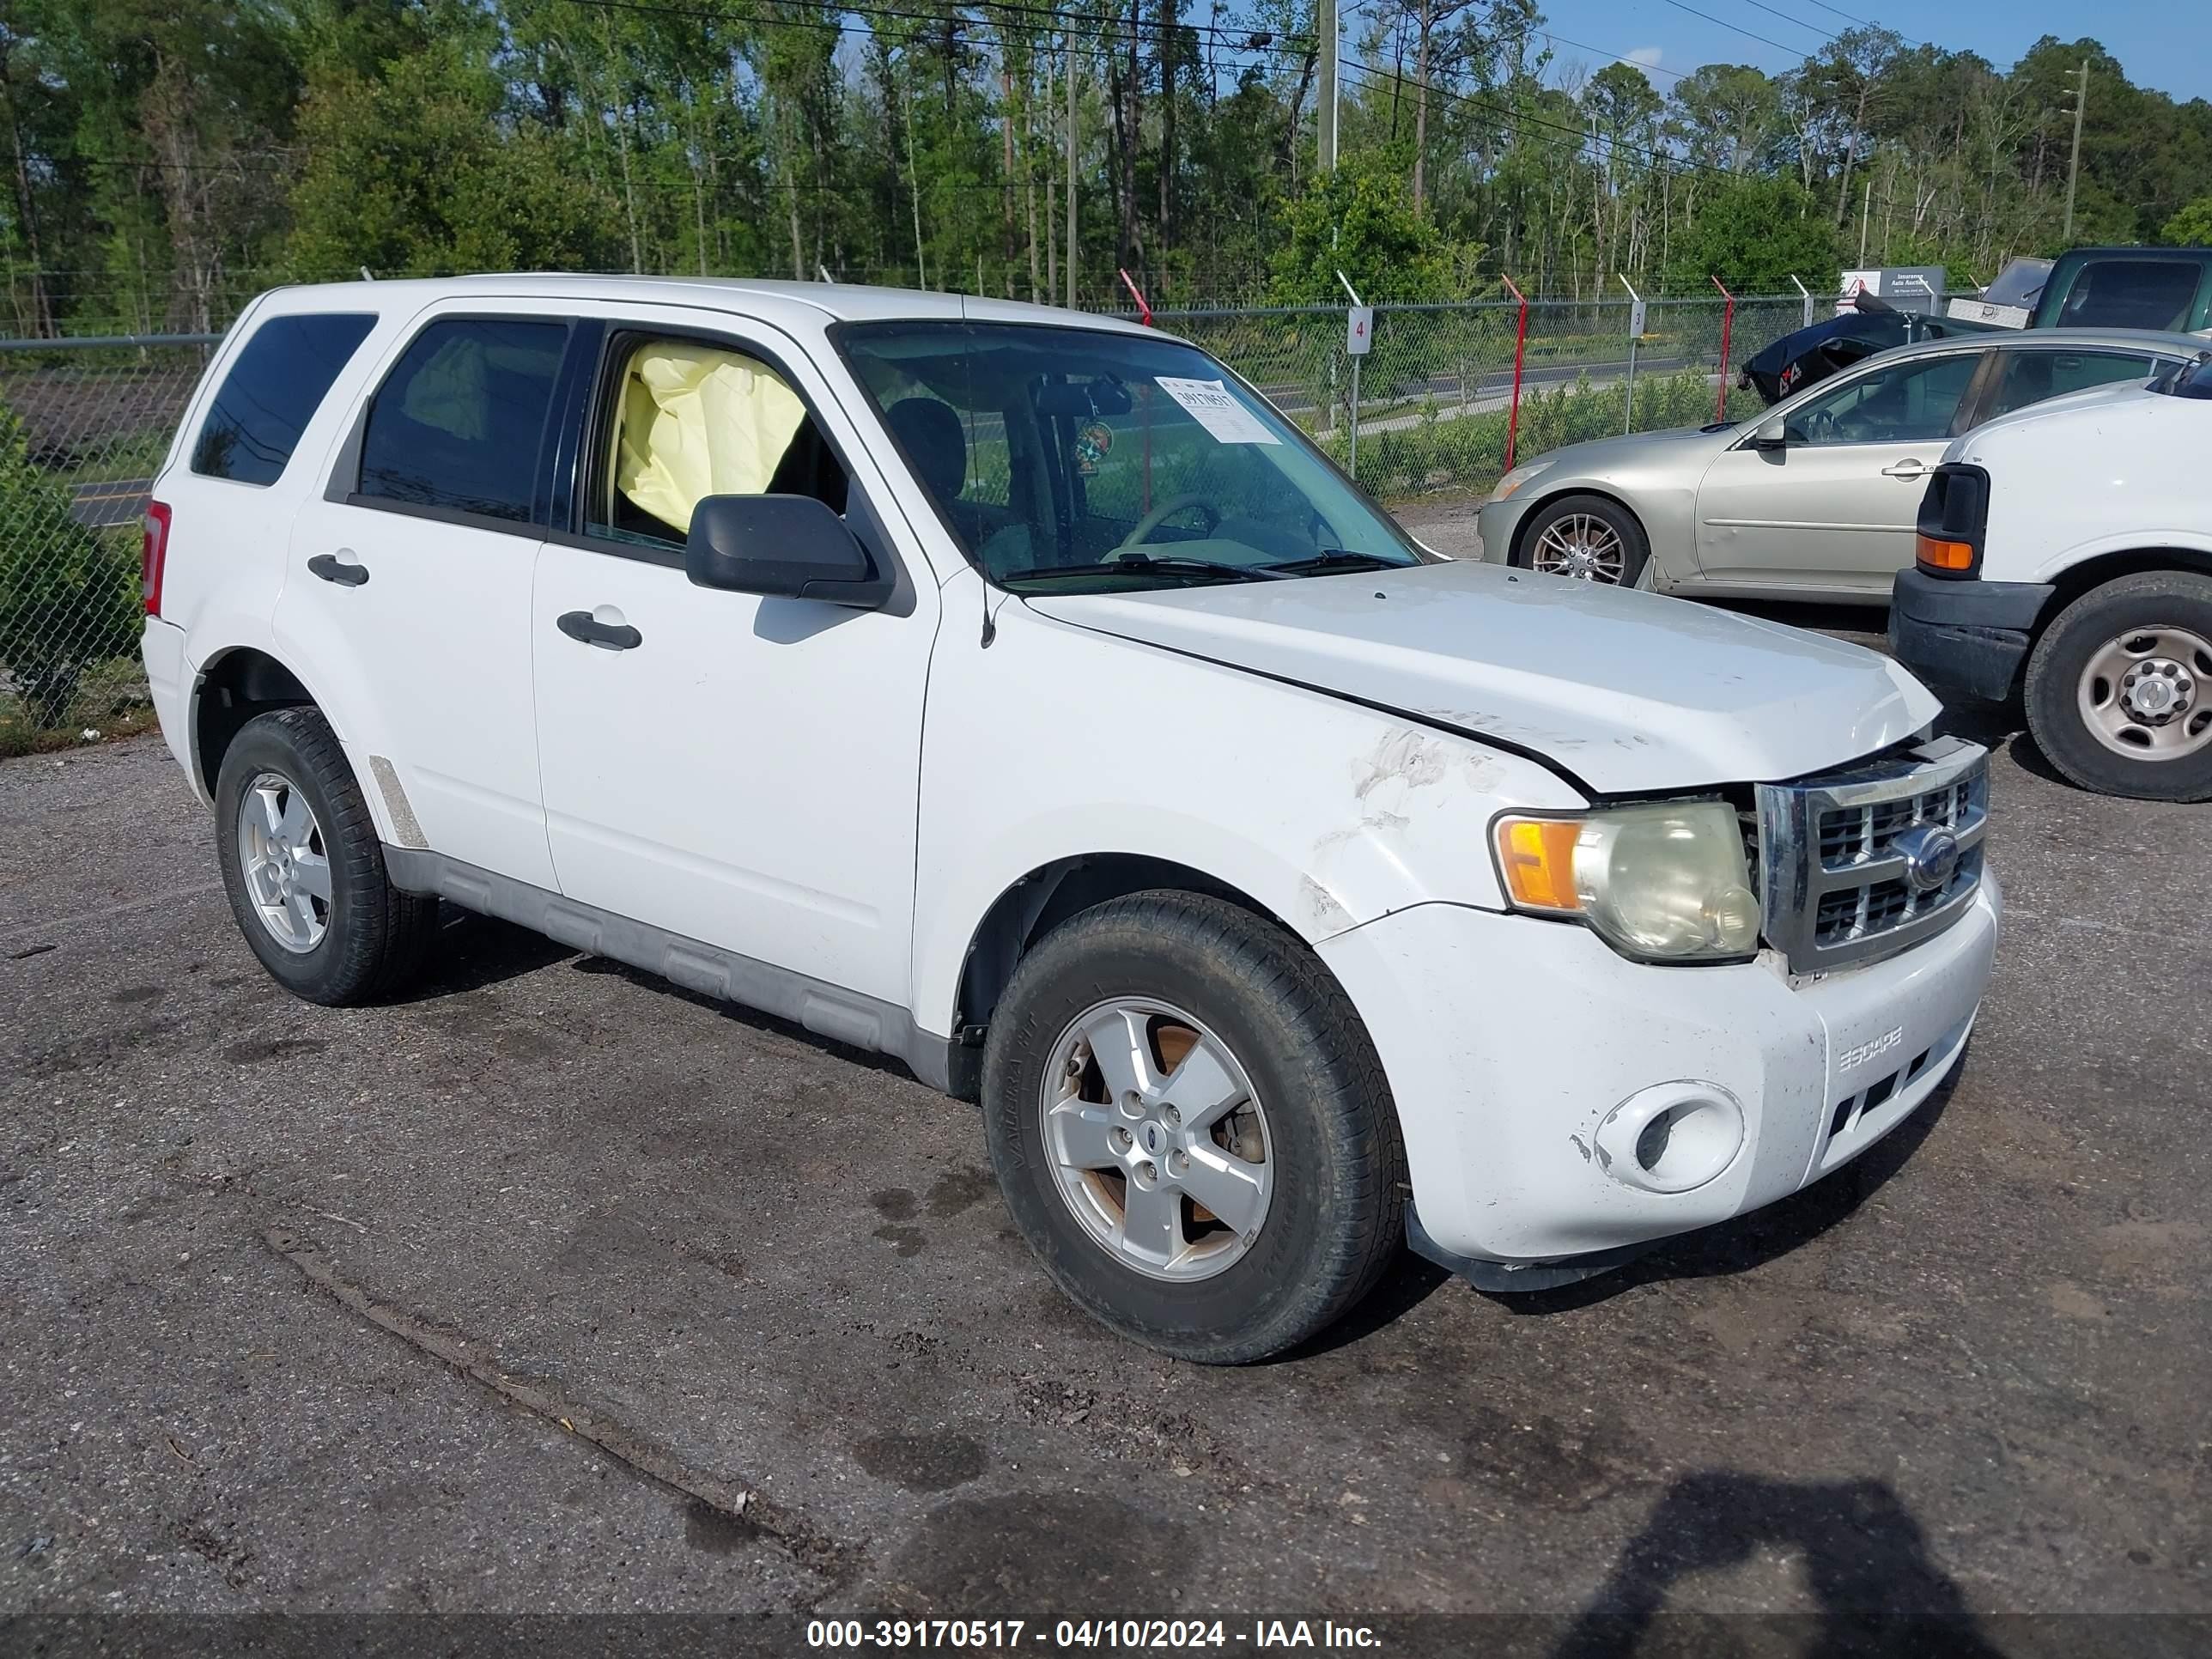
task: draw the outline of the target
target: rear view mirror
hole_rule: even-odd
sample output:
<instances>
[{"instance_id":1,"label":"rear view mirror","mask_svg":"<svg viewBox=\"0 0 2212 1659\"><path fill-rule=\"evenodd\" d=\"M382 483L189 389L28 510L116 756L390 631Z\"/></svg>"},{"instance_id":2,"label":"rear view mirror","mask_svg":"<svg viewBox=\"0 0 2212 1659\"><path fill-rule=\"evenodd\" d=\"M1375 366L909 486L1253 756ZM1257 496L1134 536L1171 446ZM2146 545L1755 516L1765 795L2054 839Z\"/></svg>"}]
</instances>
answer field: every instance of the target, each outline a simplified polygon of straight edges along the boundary
<instances>
[{"instance_id":1,"label":"rear view mirror","mask_svg":"<svg viewBox=\"0 0 2212 1659\"><path fill-rule=\"evenodd\" d=\"M879 608L890 599L894 585L889 572L881 572L842 518L823 502L811 496L779 495L714 495L700 500L694 510L684 552L685 572L692 583L704 587L766 596L811 599L867 609Z\"/></svg>"},{"instance_id":2,"label":"rear view mirror","mask_svg":"<svg viewBox=\"0 0 2212 1659\"><path fill-rule=\"evenodd\" d=\"M1769 416L1755 428L1753 438L1753 447L1763 451L1779 451L1786 447L1788 441L1788 431L1783 416Z\"/></svg>"}]
</instances>

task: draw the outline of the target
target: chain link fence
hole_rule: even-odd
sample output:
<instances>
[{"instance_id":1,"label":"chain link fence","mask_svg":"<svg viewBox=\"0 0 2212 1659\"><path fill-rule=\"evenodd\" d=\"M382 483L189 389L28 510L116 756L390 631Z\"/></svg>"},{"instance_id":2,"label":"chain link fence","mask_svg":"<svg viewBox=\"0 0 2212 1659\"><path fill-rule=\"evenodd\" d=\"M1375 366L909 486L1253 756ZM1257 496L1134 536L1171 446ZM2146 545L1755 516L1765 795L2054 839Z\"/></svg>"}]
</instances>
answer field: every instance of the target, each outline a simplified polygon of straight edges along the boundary
<instances>
[{"instance_id":1,"label":"chain link fence","mask_svg":"<svg viewBox=\"0 0 2212 1659\"><path fill-rule=\"evenodd\" d=\"M1653 300L1632 353L1627 301L1530 301L1522 342L1521 308L1511 301L1377 307L1370 351L1354 369L1342 307L1156 312L1158 325L1192 339L1244 374L1382 499L1486 489L1504 470L1510 432L1519 459L1584 438L1711 421L1724 398L1731 417L1759 408L1756 394L1721 386L1723 329L1734 365L1803 321L1802 300L1741 300L1730 319L1719 300ZM155 336L143 339L0 340L0 756L141 728L151 720L136 650L142 516L149 487L216 336ZM1516 343L1522 347L1517 419L1513 402Z\"/></svg>"},{"instance_id":2,"label":"chain link fence","mask_svg":"<svg viewBox=\"0 0 2212 1659\"><path fill-rule=\"evenodd\" d=\"M152 720L136 647L143 612L140 592L141 524L149 487L216 337L167 337L149 341L0 341L0 756L141 729Z\"/></svg>"}]
</instances>

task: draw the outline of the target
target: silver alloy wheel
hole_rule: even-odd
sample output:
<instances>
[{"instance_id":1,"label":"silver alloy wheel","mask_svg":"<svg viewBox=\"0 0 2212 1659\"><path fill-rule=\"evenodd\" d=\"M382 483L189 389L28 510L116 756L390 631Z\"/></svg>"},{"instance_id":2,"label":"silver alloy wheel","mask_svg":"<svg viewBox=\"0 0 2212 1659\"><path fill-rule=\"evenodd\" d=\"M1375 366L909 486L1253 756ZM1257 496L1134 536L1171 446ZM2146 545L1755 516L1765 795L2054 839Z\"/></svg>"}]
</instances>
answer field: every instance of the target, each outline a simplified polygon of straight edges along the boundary
<instances>
[{"instance_id":1,"label":"silver alloy wheel","mask_svg":"<svg viewBox=\"0 0 2212 1659\"><path fill-rule=\"evenodd\" d=\"M326 846L319 826L303 793L289 780L271 771L254 776L240 797L236 827L237 850L249 898L265 930L286 950L301 955L313 951L327 933L331 896L331 879Z\"/></svg>"},{"instance_id":2,"label":"silver alloy wheel","mask_svg":"<svg viewBox=\"0 0 2212 1659\"><path fill-rule=\"evenodd\" d=\"M1625 580L1626 549L1621 538L1609 524L1590 514L1568 514L1544 528L1534 548L1531 562L1534 570L1593 582L1618 585Z\"/></svg>"},{"instance_id":3,"label":"silver alloy wheel","mask_svg":"<svg viewBox=\"0 0 2212 1659\"><path fill-rule=\"evenodd\" d=\"M2106 748L2135 761L2162 762L2194 755L2212 744L2212 643L2191 630L2169 625L2134 629L2110 641L2093 653L2077 683L2077 703L2086 726Z\"/></svg>"},{"instance_id":4,"label":"silver alloy wheel","mask_svg":"<svg viewBox=\"0 0 2212 1659\"><path fill-rule=\"evenodd\" d=\"M1152 1279L1186 1282L1212 1277L1239 1261L1259 1237L1271 1199L1273 1144L1262 1106L1245 1072L1224 1043L1194 1017L1163 1001L1126 996L1095 1005L1073 1020L1056 1040L1045 1070L1039 1105L1043 1146L1062 1199L1088 1236L1123 1266Z\"/></svg>"}]
</instances>

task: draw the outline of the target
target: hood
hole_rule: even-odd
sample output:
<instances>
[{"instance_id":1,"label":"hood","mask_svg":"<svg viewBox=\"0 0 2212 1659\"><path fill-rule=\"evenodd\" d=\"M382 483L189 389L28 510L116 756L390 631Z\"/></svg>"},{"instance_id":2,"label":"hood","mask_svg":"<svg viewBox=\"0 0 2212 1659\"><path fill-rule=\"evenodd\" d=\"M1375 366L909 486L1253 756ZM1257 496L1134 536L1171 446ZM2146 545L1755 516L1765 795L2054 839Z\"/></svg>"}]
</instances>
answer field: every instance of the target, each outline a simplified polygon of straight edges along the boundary
<instances>
[{"instance_id":1,"label":"hood","mask_svg":"<svg viewBox=\"0 0 2212 1659\"><path fill-rule=\"evenodd\" d=\"M1668 597L1460 562L1386 572L1124 593L1030 596L1036 611L1071 623L1346 696L1545 757L1601 793L1678 791L1723 783L1779 780L1838 765L1909 737L1932 720L1941 704L1910 675L1871 650Z\"/></svg>"},{"instance_id":2,"label":"hood","mask_svg":"<svg viewBox=\"0 0 2212 1659\"><path fill-rule=\"evenodd\" d=\"M1524 463L1529 467L1586 473L1635 459L1650 457L1656 452L1698 441L1722 447L1741 434L1741 427L1733 424L1717 432L1696 427L1665 428L1581 441L1549 451Z\"/></svg>"}]
</instances>

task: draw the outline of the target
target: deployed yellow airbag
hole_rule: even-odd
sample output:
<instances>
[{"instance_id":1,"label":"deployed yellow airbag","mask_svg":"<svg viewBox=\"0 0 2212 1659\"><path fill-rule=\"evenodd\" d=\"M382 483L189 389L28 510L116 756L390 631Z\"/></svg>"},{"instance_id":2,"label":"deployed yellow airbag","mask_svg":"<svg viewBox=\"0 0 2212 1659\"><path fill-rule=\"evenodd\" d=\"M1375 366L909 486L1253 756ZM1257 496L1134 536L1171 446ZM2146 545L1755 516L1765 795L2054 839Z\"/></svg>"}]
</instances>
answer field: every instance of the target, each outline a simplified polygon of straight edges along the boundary
<instances>
[{"instance_id":1,"label":"deployed yellow airbag","mask_svg":"<svg viewBox=\"0 0 2212 1659\"><path fill-rule=\"evenodd\" d=\"M616 466L617 487L631 503L680 532L688 532L697 501L714 494L764 494L779 462L807 414L797 395L775 374L739 354L670 342L645 348L633 356L622 392L622 416Z\"/></svg>"}]
</instances>

